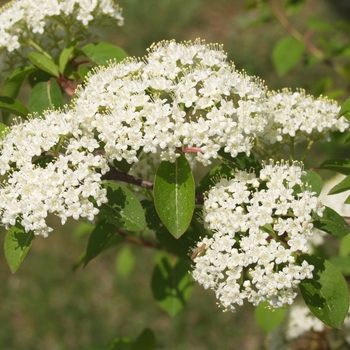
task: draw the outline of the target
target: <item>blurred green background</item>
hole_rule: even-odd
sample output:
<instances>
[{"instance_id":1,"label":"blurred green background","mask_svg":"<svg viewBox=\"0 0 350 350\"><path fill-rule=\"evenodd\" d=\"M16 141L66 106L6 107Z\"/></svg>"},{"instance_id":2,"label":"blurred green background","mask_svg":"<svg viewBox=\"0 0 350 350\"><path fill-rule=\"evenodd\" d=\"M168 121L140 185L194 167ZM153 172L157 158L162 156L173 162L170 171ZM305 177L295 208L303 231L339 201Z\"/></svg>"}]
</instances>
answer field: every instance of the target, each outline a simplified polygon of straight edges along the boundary
<instances>
[{"instance_id":1,"label":"blurred green background","mask_svg":"<svg viewBox=\"0 0 350 350\"><path fill-rule=\"evenodd\" d=\"M196 285L187 308L172 319L157 306L150 289L150 281L157 252L150 249L124 245L103 254L94 260L85 268L73 272L72 267L86 246L90 228L71 221L62 228L58 222L52 221L56 228L47 239L40 237L36 239L31 250L17 273L12 276L2 252L0 266L0 350L48 350L79 349L90 350L105 349L115 337L128 337L135 339L147 326L155 333L159 349L188 350L238 349L242 350L263 349L263 335L254 322L252 307L246 306L238 309L236 313L224 313L216 305L214 293ZM271 89L303 87L309 92L317 79L333 74L330 68L317 66L307 68L300 64L289 74L282 78L278 77L273 68L270 57L272 48L278 39L287 34L277 23L248 28L246 24L259 15L254 11L246 11L244 7L245 1L237 0L121 0L125 22L124 28L112 28L109 34L112 42L122 47L132 56L146 55L146 49L153 43L164 39L193 40L199 37L209 42L221 43L238 69L262 78ZM326 0L308 1L304 11L293 18L294 23L302 29L307 18L311 16L336 21L340 16Z\"/></svg>"}]
</instances>

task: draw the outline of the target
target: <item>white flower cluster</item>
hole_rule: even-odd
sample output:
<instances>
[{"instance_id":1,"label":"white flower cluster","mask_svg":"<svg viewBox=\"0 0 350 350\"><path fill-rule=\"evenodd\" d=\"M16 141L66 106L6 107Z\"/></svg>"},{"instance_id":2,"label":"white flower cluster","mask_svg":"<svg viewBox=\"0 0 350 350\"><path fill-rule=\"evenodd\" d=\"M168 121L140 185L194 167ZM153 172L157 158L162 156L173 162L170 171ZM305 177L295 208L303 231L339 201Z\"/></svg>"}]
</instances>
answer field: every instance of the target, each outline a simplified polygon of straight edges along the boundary
<instances>
[{"instance_id":1,"label":"white flower cluster","mask_svg":"<svg viewBox=\"0 0 350 350\"><path fill-rule=\"evenodd\" d=\"M0 187L0 223L7 228L19 222L27 232L32 231L38 235L47 236L52 229L47 225L46 220L48 213L53 213L61 218L63 225L68 217L76 218L85 217L91 221L98 212L89 199L93 197L98 206L107 201L106 192L100 185L102 176L109 168L104 157L91 153L94 149L100 147L96 141L72 137L72 135L79 136L80 132L75 122L74 114L70 112L50 112L43 118L31 119L27 122L13 126L1 141L0 172L6 179ZM37 164L38 157L46 151L50 154L48 164ZM57 154L52 153L64 141L66 152ZM96 168L101 169L100 173L95 172Z\"/></svg>"},{"instance_id":2,"label":"white flower cluster","mask_svg":"<svg viewBox=\"0 0 350 350\"><path fill-rule=\"evenodd\" d=\"M218 156L218 151L222 149L233 157L242 152L249 154L257 137L264 138L272 129L279 130L278 122L273 122L266 106L271 97L260 81L235 70L234 66L226 61L226 55L218 45L209 45L198 40L194 42L177 43L173 41L160 43L151 48L148 56L142 59L128 59L120 63L112 63L107 67L98 68L90 74L84 87L80 87L71 110L45 112L43 118L31 118L26 122L15 125L0 141L0 172L4 180L1 190L0 222L7 227L18 219L26 229L46 235L48 230L44 223L45 213L54 212L64 220L68 216L92 218L89 208L68 209L72 203L82 206L81 201L93 196L98 204L106 200L100 186L100 176L108 170L108 165L125 159L129 164L138 163L141 154L155 156L160 160L175 161L180 150L206 165ZM257 228L266 224L270 214L284 215L290 209L298 219L288 218L273 223L275 232L298 232L287 239L291 249L303 251L304 239L299 233L302 228L308 230L308 218L301 227L298 220L312 209L303 204L306 199L306 191L293 205L299 202L300 207L289 209L290 196L277 198L278 208L272 208L272 202L265 205L251 204L249 211L259 210L260 219L255 221L238 207L235 212L229 212L233 219L227 219L232 227L228 232L247 231L244 225L254 226L263 235ZM271 106L271 116L275 115L283 104L283 96L292 110L296 106L286 94L279 97L279 103ZM44 153L53 153L52 161L45 167L34 163ZM50 186L34 186L30 179L38 181L39 177L45 182L63 183L55 187L54 196ZM147 162L133 171L142 175L154 168ZM77 191L77 196L73 202L65 199L70 187ZM336 123L334 112L329 123L343 131L345 125ZM304 97L311 107L312 100L299 94L297 106ZM282 243L276 244L279 252L286 252ZM95 190L87 191L81 189L87 183ZM288 181L290 187L292 182L291 172L295 167L290 167ZM248 247L250 240L246 237L241 248ZM323 118L327 120L329 110L325 106ZM48 205L53 198L57 199L57 205ZM33 215L35 211L41 212L40 220ZM40 198L28 204L30 196ZM253 178L254 185L258 186L259 180ZM76 175L75 181L65 179ZM252 198L258 201L258 191ZM299 124L299 130L303 129L303 123ZM104 2L92 3L101 6ZM321 118L321 107L317 107ZM220 216L216 221L223 223ZM267 172L267 165L261 175ZM69 3L59 2L60 6ZM265 248L273 244L272 240Z\"/></svg>"},{"instance_id":3,"label":"white flower cluster","mask_svg":"<svg viewBox=\"0 0 350 350\"><path fill-rule=\"evenodd\" d=\"M265 101L262 101L261 108L266 117L267 124L265 129L265 133L261 140L266 141L271 144L284 141L289 144L290 140L286 136L294 137L294 143L298 143L310 138L314 140L330 131L339 131L343 132L350 126L345 117L338 118L340 107L336 101L327 99L326 97L320 97L316 99L310 95L306 95L304 90L293 92L288 89L285 89L279 92L269 92Z\"/></svg>"},{"instance_id":4,"label":"white flower cluster","mask_svg":"<svg viewBox=\"0 0 350 350\"><path fill-rule=\"evenodd\" d=\"M306 332L312 330L318 332L322 332L325 326L324 323L314 316L306 305L301 303L293 304L290 310L286 327L286 332L285 336L287 341L293 340L301 336Z\"/></svg>"},{"instance_id":5,"label":"white flower cluster","mask_svg":"<svg viewBox=\"0 0 350 350\"><path fill-rule=\"evenodd\" d=\"M290 308L286 318L283 321L276 329L267 336L266 343L266 348L269 350L289 350L298 348L299 350L298 344L304 344L303 348L308 348L307 344L315 343L315 333L323 333L323 335L328 340L329 344L338 344L343 343L343 349L348 348L350 344L350 311L348 314L341 329L332 328L327 326L312 314L309 308L302 302L296 301Z\"/></svg>"},{"instance_id":6,"label":"white flower cluster","mask_svg":"<svg viewBox=\"0 0 350 350\"><path fill-rule=\"evenodd\" d=\"M93 34L92 27L96 33L96 28L104 25L107 20L115 20L118 25L123 25L124 20L121 13L121 9L110 0L47 0L43 1L33 0L13 0L3 6L0 10L0 59L12 67L15 67L12 61L19 62L20 56L26 57L27 50L33 43L40 46L47 52L54 50L58 52L67 44L65 40L68 36L72 42L79 36L80 40L85 36ZM2 66L1 71L6 70Z\"/></svg>"},{"instance_id":7,"label":"white flower cluster","mask_svg":"<svg viewBox=\"0 0 350 350\"><path fill-rule=\"evenodd\" d=\"M223 148L234 157L240 152L249 153L253 145L252 140L263 131L266 123L265 118L259 115L259 100L265 96L265 88L259 81L236 71L233 65L227 62L225 53L217 45L208 45L198 40L193 43L162 42L151 48L148 56L142 60L131 59L119 64L112 64L106 68L99 68L89 77L84 87L78 90L74 108L80 118L80 122L89 133L94 129L105 146L106 157L109 161L125 159L129 163L137 162L137 152L142 149L144 153L158 153L161 160L174 161L178 154L177 149L197 153L196 159L204 164L210 164L212 158L216 158L219 150Z\"/></svg>"},{"instance_id":8,"label":"white flower cluster","mask_svg":"<svg viewBox=\"0 0 350 350\"><path fill-rule=\"evenodd\" d=\"M223 179L210 189L204 204L203 219L207 229L214 231L213 236L198 242L198 247L206 247L194 259L193 277L206 288L214 289L219 302L225 309L234 310L236 304L242 306L244 299L256 306L261 302L266 301L275 308L292 303L296 295L294 289L304 278L311 278L313 267L305 261L299 262L296 256L307 251L306 243L313 233L312 212L322 215L323 209L315 194L305 189L299 193L295 193L295 185L302 185L303 169L297 164L290 165L283 163L265 165L258 178L252 173L238 170L233 179Z\"/></svg>"}]
</instances>

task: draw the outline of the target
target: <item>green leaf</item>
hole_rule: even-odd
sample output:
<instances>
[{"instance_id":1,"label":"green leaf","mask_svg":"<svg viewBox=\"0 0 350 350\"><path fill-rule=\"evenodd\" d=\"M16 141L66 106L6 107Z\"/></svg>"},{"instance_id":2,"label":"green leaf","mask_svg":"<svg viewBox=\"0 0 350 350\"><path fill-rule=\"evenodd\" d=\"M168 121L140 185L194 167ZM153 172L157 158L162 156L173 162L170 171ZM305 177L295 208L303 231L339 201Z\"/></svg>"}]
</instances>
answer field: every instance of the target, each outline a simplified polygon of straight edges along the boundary
<instances>
[{"instance_id":1,"label":"green leaf","mask_svg":"<svg viewBox=\"0 0 350 350\"><path fill-rule=\"evenodd\" d=\"M69 46L64 48L61 52L59 58L59 71L63 74L66 68L67 64L71 58L73 52L75 48L74 44Z\"/></svg>"},{"instance_id":2,"label":"green leaf","mask_svg":"<svg viewBox=\"0 0 350 350\"><path fill-rule=\"evenodd\" d=\"M331 208L326 206L322 217L318 216L315 212L312 216L315 221L313 223L315 227L319 229L335 236L344 236L350 233L350 228L344 218Z\"/></svg>"},{"instance_id":3,"label":"green leaf","mask_svg":"<svg viewBox=\"0 0 350 350\"><path fill-rule=\"evenodd\" d=\"M52 58L48 58L48 57L40 53L34 52L30 52L28 55L29 60L36 66L42 70L56 77L59 77L59 68L55 63Z\"/></svg>"},{"instance_id":4,"label":"green leaf","mask_svg":"<svg viewBox=\"0 0 350 350\"><path fill-rule=\"evenodd\" d=\"M266 334L270 333L276 328L280 325L283 320L286 313L286 309L278 308L280 309L273 309L270 307L268 302L261 302L255 309L255 319L257 323L264 333Z\"/></svg>"},{"instance_id":5,"label":"green leaf","mask_svg":"<svg viewBox=\"0 0 350 350\"><path fill-rule=\"evenodd\" d=\"M302 193L304 190L305 186L307 186L307 189L316 193L317 197L321 192L323 183L322 179L319 174L314 171L311 170L307 170L305 175L302 176L303 188L303 190L300 185L296 185L294 188L295 193Z\"/></svg>"},{"instance_id":6,"label":"green leaf","mask_svg":"<svg viewBox=\"0 0 350 350\"><path fill-rule=\"evenodd\" d=\"M145 200L141 202L141 203L145 211L145 215L148 229L156 234L157 240L164 249L184 259L190 260L190 249L195 246L196 242L202 237L206 236L207 233L202 224L197 221L200 214L200 209L196 208L190 225L186 232L181 237L177 239L168 231L161 221L155 209L153 201Z\"/></svg>"},{"instance_id":7,"label":"green leaf","mask_svg":"<svg viewBox=\"0 0 350 350\"><path fill-rule=\"evenodd\" d=\"M156 339L154 334L151 330L146 328L139 336L135 341L132 347L132 350L155 350L156 348Z\"/></svg>"},{"instance_id":8,"label":"green leaf","mask_svg":"<svg viewBox=\"0 0 350 350\"><path fill-rule=\"evenodd\" d=\"M223 177L227 177L228 178L232 177L232 168L228 166L225 164L221 164L211 169L201 180L196 189L197 193L204 193L210 189L214 184L214 182Z\"/></svg>"},{"instance_id":9,"label":"green leaf","mask_svg":"<svg viewBox=\"0 0 350 350\"><path fill-rule=\"evenodd\" d=\"M328 195L336 194L350 190L350 175L348 175L340 182L329 191Z\"/></svg>"},{"instance_id":10,"label":"green leaf","mask_svg":"<svg viewBox=\"0 0 350 350\"><path fill-rule=\"evenodd\" d=\"M275 68L278 74L282 76L289 72L301 59L304 53L304 43L295 39L293 36L289 36L280 40L275 46L272 53L272 60Z\"/></svg>"},{"instance_id":11,"label":"green leaf","mask_svg":"<svg viewBox=\"0 0 350 350\"><path fill-rule=\"evenodd\" d=\"M32 88L37 84L41 82L43 82L47 83L52 77L50 74L41 70L36 70L35 72L31 73L28 77L28 81L30 85Z\"/></svg>"},{"instance_id":12,"label":"green leaf","mask_svg":"<svg viewBox=\"0 0 350 350\"><path fill-rule=\"evenodd\" d=\"M4 96L0 96L0 110L4 111L7 113L12 113L18 116L25 117L29 114L29 111L22 103L15 99L10 97Z\"/></svg>"},{"instance_id":13,"label":"green leaf","mask_svg":"<svg viewBox=\"0 0 350 350\"><path fill-rule=\"evenodd\" d=\"M92 65L96 66L97 65L104 65L104 66L108 65L110 60L116 60L117 63L121 61L128 56L125 51L119 47L112 44L102 42L100 43L92 43L86 45L81 49L84 53L89 59Z\"/></svg>"},{"instance_id":14,"label":"green leaf","mask_svg":"<svg viewBox=\"0 0 350 350\"><path fill-rule=\"evenodd\" d=\"M115 263L116 270L119 275L123 277L129 276L130 274L133 270L135 266L135 262L136 262L135 256L130 247L131 246L124 246L118 253L116 260L116 265Z\"/></svg>"},{"instance_id":15,"label":"green leaf","mask_svg":"<svg viewBox=\"0 0 350 350\"><path fill-rule=\"evenodd\" d=\"M93 259L97 256L103 251L107 249L124 241L122 237L116 234L116 226L110 223L105 220L98 223L91 234L88 243L84 260L84 267Z\"/></svg>"},{"instance_id":16,"label":"green leaf","mask_svg":"<svg viewBox=\"0 0 350 350\"><path fill-rule=\"evenodd\" d=\"M158 304L171 316L175 316L178 312L182 310L190 296L194 285L192 277L188 272L190 266L188 262L178 258L166 256L161 259L157 264L153 272L151 283L153 294Z\"/></svg>"},{"instance_id":17,"label":"green leaf","mask_svg":"<svg viewBox=\"0 0 350 350\"><path fill-rule=\"evenodd\" d=\"M255 172L260 172L258 171L262 168L260 162L255 158L253 154L249 156L248 156L244 153L240 153L234 158L228 153L224 152L224 151L223 147L218 153L220 156L221 161L229 167L234 170L238 169L239 170L244 170L251 171L253 168Z\"/></svg>"},{"instance_id":18,"label":"green leaf","mask_svg":"<svg viewBox=\"0 0 350 350\"><path fill-rule=\"evenodd\" d=\"M337 172L345 175L349 175L350 173L350 159L330 159L332 160L327 160L322 163L319 168L321 169L325 169Z\"/></svg>"},{"instance_id":19,"label":"green leaf","mask_svg":"<svg viewBox=\"0 0 350 350\"><path fill-rule=\"evenodd\" d=\"M330 263L337 267L344 276L350 276L350 257L339 256L336 256L329 258Z\"/></svg>"},{"instance_id":20,"label":"green leaf","mask_svg":"<svg viewBox=\"0 0 350 350\"><path fill-rule=\"evenodd\" d=\"M133 343L131 339L127 338L117 338L113 340L113 342L109 345L108 350L133 350Z\"/></svg>"},{"instance_id":21,"label":"green leaf","mask_svg":"<svg viewBox=\"0 0 350 350\"><path fill-rule=\"evenodd\" d=\"M107 191L108 203L103 203L99 208L101 214L111 223L119 228L129 231L139 231L145 229L146 223L143 209L137 198L129 190L124 187L114 183L106 183L102 185Z\"/></svg>"},{"instance_id":22,"label":"green leaf","mask_svg":"<svg viewBox=\"0 0 350 350\"><path fill-rule=\"evenodd\" d=\"M24 228L17 222L16 225L11 227L8 231L5 239L5 243L4 247L6 259L12 273L16 272L20 266L28 252L33 242L35 236L33 232L25 232Z\"/></svg>"},{"instance_id":23,"label":"green leaf","mask_svg":"<svg viewBox=\"0 0 350 350\"><path fill-rule=\"evenodd\" d=\"M63 108L63 102L62 93L60 88L58 84L54 78L52 78L47 82L41 82L35 85L32 90L30 97L29 106L31 113L36 112L41 115L45 110L51 110L61 108Z\"/></svg>"},{"instance_id":24,"label":"green leaf","mask_svg":"<svg viewBox=\"0 0 350 350\"><path fill-rule=\"evenodd\" d=\"M304 279L300 284L300 290L305 302L313 314L328 326L336 328L341 328L349 309L349 293L346 281L338 269L328 261L320 257L303 255L302 258L315 267L312 279Z\"/></svg>"},{"instance_id":25,"label":"green leaf","mask_svg":"<svg viewBox=\"0 0 350 350\"><path fill-rule=\"evenodd\" d=\"M7 127L8 126L2 123L0 123L0 140L1 138L3 133L6 129Z\"/></svg>"},{"instance_id":26,"label":"green leaf","mask_svg":"<svg viewBox=\"0 0 350 350\"><path fill-rule=\"evenodd\" d=\"M339 116L343 116L348 120L350 120L350 96L343 104L339 112Z\"/></svg>"},{"instance_id":27,"label":"green leaf","mask_svg":"<svg viewBox=\"0 0 350 350\"><path fill-rule=\"evenodd\" d=\"M174 163L163 161L160 165L155 177L154 186L154 197L156 210L163 223L169 231L175 238L179 238L187 229L191 221L195 204L195 191L193 175L189 164L185 156L181 154Z\"/></svg>"},{"instance_id":28,"label":"green leaf","mask_svg":"<svg viewBox=\"0 0 350 350\"><path fill-rule=\"evenodd\" d=\"M345 236L340 238L339 255L343 257L346 257L350 255L350 235Z\"/></svg>"},{"instance_id":29,"label":"green leaf","mask_svg":"<svg viewBox=\"0 0 350 350\"><path fill-rule=\"evenodd\" d=\"M5 81L2 91L1 95L16 98L23 83L28 76L36 70L37 69L33 66L21 66L13 71L8 77Z\"/></svg>"},{"instance_id":30,"label":"green leaf","mask_svg":"<svg viewBox=\"0 0 350 350\"><path fill-rule=\"evenodd\" d=\"M85 78L91 69L88 67L80 65L78 68L78 73L81 79L84 80L85 80Z\"/></svg>"}]
</instances>

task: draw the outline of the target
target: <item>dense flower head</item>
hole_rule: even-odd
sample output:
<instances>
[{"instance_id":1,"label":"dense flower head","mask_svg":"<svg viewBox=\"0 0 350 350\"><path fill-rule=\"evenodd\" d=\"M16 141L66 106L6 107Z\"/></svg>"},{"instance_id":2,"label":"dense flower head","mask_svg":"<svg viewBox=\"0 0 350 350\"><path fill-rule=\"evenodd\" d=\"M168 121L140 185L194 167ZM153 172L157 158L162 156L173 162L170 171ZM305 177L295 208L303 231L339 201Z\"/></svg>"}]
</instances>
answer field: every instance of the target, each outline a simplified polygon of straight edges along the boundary
<instances>
[{"instance_id":1,"label":"dense flower head","mask_svg":"<svg viewBox=\"0 0 350 350\"><path fill-rule=\"evenodd\" d=\"M45 1L31 0L13 0L3 6L0 10L0 61L2 64L13 68L17 65L26 63L25 57L33 44L40 46L43 50L51 54L55 57L64 47L67 43L65 38L70 38L70 41L77 39L81 40L95 35L99 27L105 26L109 21L116 21L117 25L122 25L124 20L121 13L121 9L110 0L49 0ZM1 71L6 70L6 67L1 67Z\"/></svg>"},{"instance_id":2,"label":"dense flower head","mask_svg":"<svg viewBox=\"0 0 350 350\"><path fill-rule=\"evenodd\" d=\"M93 138L80 137L80 132L73 113L69 111L51 111L46 114L45 118L32 118L25 122L16 124L4 134L0 144L0 172L3 177L3 181L0 188L0 223L7 228L18 223L22 225L27 232L32 231L37 235L47 236L52 229L47 225L46 219L49 213L57 215L64 224L69 216L77 219L81 217L92 220L99 211L89 199L93 198L98 206L107 201L106 192L101 186L101 176L109 170L108 164L103 156L91 153L100 146ZM39 157L46 154L46 158ZM39 162L42 158L45 162Z\"/></svg>"},{"instance_id":3,"label":"dense flower head","mask_svg":"<svg viewBox=\"0 0 350 350\"><path fill-rule=\"evenodd\" d=\"M309 139L316 140L323 136L330 131L338 131L343 132L349 128L349 123L346 118L337 116L341 107L334 101L322 96L316 99L312 96L306 95L304 89L294 92L288 89L285 89L277 92L269 92L265 101L262 101L261 108L266 117L266 123L265 133L261 140L271 144L278 142L289 142L289 137L294 138L294 143L298 143Z\"/></svg>"},{"instance_id":4,"label":"dense flower head","mask_svg":"<svg viewBox=\"0 0 350 350\"><path fill-rule=\"evenodd\" d=\"M234 310L236 305L242 305L245 299L255 305L267 300L271 307L281 307L285 304L292 304L296 294L294 290L301 280L312 277L313 266L304 261L300 262L297 258L298 254L307 252L307 240L313 235L312 212L322 215L323 208L314 193L306 189L298 193L295 189L302 185L303 170L299 164L289 164L282 162L263 166L259 176L245 171L238 171L232 179L223 178L211 188L204 203L203 220L207 229L213 231L212 237L205 237L198 244L202 251L194 258L193 278L206 288L214 289L219 302L225 309Z\"/></svg>"},{"instance_id":5,"label":"dense flower head","mask_svg":"<svg viewBox=\"0 0 350 350\"><path fill-rule=\"evenodd\" d=\"M109 161L126 159L130 163L137 162L137 153L141 148L144 153L159 153L161 160L175 161L178 149L197 154L197 160L205 164L210 164L212 158L216 158L219 149L223 148L234 157L240 152L250 153L253 138L262 133L265 125L265 120L259 114L259 99L265 96L266 90L260 81L237 71L232 64L226 61L226 55L219 46L206 44L198 40L194 42L177 43L173 41L160 43L151 47L149 55L142 60L130 59L118 64L112 62L108 67L95 70L89 77L84 87L77 92L74 108L88 132L97 131L99 140L105 144L105 152Z\"/></svg>"}]
</instances>

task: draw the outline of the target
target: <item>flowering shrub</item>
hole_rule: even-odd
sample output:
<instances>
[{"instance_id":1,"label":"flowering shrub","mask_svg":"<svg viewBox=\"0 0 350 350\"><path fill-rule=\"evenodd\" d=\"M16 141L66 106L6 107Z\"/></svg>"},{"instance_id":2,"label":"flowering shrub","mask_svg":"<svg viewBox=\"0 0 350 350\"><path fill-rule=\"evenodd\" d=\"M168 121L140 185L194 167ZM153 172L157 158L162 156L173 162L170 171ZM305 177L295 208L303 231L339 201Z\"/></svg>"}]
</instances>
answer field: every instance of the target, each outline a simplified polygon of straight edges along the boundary
<instances>
[{"instance_id":1,"label":"flowering shrub","mask_svg":"<svg viewBox=\"0 0 350 350\"><path fill-rule=\"evenodd\" d=\"M53 228L48 225L48 215L57 215L64 225L68 218L85 219L96 224L88 242L85 254L78 264L87 264L105 249L124 240L164 251L164 258L157 263L152 283L155 294L163 287L160 304L171 316L179 312L190 295L193 279L206 288L213 289L221 307L233 311L246 300L255 306L267 302L269 308L277 309L293 304L299 289L312 314L330 327L340 327L349 311L348 288L342 273L323 256L310 254L312 245L323 242L319 231L337 236L346 236L350 229L345 219L318 199L323 183L315 171L306 171L295 150L296 144L303 148L303 159L316 140L330 138L330 132L349 132L349 101L341 107L331 99L306 95L303 90L270 91L259 79L238 71L220 46L199 40L192 42L163 41L150 47L148 55L142 58L128 58L122 49L106 43L86 44L109 20L122 24L121 10L109 1L79 2L62 0L44 3L39 15L32 1L16 0L4 7L0 14L0 57L6 64L3 72L13 69L5 81L0 102L3 118L0 146L0 224L8 230L5 242L5 254L11 270L15 272L23 261L36 235L47 237ZM33 84L28 108L16 99L26 78ZM349 174L348 161L330 160L320 167ZM196 185L193 171L199 163L207 173ZM349 189L347 178L331 190L338 193ZM288 162L279 158L281 153L288 154ZM163 275L179 272L175 279ZM12 121L11 113L21 118ZM64 98L73 99L64 106Z\"/></svg>"}]
</instances>

